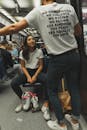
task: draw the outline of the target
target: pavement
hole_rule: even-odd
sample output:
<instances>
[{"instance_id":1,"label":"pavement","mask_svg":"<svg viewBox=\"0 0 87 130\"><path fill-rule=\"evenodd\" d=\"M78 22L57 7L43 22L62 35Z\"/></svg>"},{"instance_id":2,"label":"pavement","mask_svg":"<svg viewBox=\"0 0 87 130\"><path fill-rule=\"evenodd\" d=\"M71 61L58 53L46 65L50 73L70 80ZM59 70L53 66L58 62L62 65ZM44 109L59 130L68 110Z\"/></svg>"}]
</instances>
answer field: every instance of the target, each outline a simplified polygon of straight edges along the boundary
<instances>
[{"instance_id":1,"label":"pavement","mask_svg":"<svg viewBox=\"0 0 87 130\"><path fill-rule=\"evenodd\" d=\"M33 114L31 110L27 112L22 111L19 113L15 113L14 108L15 110L16 105L19 103L19 99L18 98L13 91L10 85L10 81L8 81L4 84L0 83L0 128L1 126L0 130L50 130L47 125L45 119L44 121L43 115L41 111L34 113ZM87 123L83 116L81 114L80 125L80 130L87 130ZM72 129L69 123L67 121L68 129L68 130L72 130ZM55 119L55 116L53 112L52 113L52 119Z\"/></svg>"}]
</instances>

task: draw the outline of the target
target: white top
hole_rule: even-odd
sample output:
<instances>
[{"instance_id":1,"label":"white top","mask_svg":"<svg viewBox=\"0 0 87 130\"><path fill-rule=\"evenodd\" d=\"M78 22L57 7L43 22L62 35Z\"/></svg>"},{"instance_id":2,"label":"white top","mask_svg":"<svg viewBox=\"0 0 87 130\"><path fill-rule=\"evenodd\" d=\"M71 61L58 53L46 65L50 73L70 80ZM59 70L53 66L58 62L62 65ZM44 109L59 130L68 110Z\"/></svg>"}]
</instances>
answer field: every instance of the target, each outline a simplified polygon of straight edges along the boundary
<instances>
[{"instance_id":1,"label":"white top","mask_svg":"<svg viewBox=\"0 0 87 130\"><path fill-rule=\"evenodd\" d=\"M27 61L23 58L22 51L20 53L19 58L25 61L25 67L27 68L34 69L38 68L39 64L38 65L39 59L43 58L43 53L41 49L37 49L37 47L34 52L30 52L29 55L29 60Z\"/></svg>"},{"instance_id":2,"label":"white top","mask_svg":"<svg viewBox=\"0 0 87 130\"><path fill-rule=\"evenodd\" d=\"M67 4L61 4L54 2L54 3L43 6L37 7L39 8L34 8L25 18L28 23L37 29L38 29L43 39L46 46L46 47L48 54L52 54L57 55L63 53L72 49L77 48L77 43L74 36L74 26L79 22L76 14L74 9L71 5Z\"/></svg>"}]
</instances>

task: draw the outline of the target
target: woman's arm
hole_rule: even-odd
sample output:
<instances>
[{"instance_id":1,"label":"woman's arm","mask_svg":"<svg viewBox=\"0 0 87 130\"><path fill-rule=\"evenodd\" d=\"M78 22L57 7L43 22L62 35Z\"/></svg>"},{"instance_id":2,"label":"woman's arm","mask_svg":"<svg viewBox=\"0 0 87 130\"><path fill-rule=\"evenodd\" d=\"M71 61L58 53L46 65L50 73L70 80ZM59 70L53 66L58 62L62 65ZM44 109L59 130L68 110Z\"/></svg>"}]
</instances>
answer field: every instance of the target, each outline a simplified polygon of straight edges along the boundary
<instances>
[{"instance_id":1,"label":"woman's arm","mask_svg":"<svg viewBox=\"0 0 87 130\"><path fill-rule=\"evenodd\" d=\"M33 76L32 77L32 82L35 82L37 79L37 77L42 70L43 68L43 59L41 59L43 58L39 59L39 66L37 70Z\"/></svg>"},{"instance_id":2,"label":"woman's arm","mask_svg":"<svg viewBox=\"0 0 87 130\"><path fill-rule=\"evenodd\" d=\"M32 83L32 79L30 75L25 66L25 61L24 60L20 60L21 68L27 79L27 83L28 82Z\"/></svg>"}]
</instances>

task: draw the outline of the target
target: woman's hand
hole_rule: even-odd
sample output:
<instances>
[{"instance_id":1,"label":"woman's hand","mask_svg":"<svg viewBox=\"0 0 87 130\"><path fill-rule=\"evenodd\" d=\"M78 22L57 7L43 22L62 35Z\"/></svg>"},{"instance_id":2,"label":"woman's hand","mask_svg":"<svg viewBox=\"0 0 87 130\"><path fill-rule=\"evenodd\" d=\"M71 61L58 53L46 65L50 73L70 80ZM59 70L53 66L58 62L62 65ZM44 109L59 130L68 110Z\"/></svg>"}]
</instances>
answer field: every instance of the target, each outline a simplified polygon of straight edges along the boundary
<instances>
[{"instance_id":1,"label":"woman's hand","mask_svg":"<svg viewBox=\"0 0 87 130\"><path fill-rule=\"evenodd\" d=\"M34 74L32 77L32 83L34 83L37 79L37 78Z\"/></svg>"},{"instance_id":2,"label":"woman's hand","mask_svg":"<svg viewBox=\"0 0 87 130\"><path fill-rule=\"evenodd\" d=\"M29 77L27 78L27 82L32 83L32 79L33 78Z\"/></svg>"}]
</instances>

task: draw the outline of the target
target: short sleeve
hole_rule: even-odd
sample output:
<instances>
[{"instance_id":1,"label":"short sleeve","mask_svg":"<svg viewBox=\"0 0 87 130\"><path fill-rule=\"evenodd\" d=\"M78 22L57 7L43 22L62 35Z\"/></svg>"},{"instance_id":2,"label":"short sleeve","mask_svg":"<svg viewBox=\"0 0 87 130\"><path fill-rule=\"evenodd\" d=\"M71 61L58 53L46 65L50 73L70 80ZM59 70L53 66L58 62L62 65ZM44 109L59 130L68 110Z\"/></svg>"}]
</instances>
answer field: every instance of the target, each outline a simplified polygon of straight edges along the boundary
<instances>
[{"instance_id":1,"label":"short sleeve","mask_svg":"<svg viewBox=\"0 0 87 130\"><path fill-rule=\"evenodd\" d=\"M20 51L19 55L19 59L24 60L22 53L24 51Z\"/></svg>"},{"instance_id":2,"label":"short sleeve","mask_svg":"<svg viewBox=\"0 0 87 130\"><path fill-rule=\"evenodd\" d=\"M40 60L41 58L45 58L44 57L43 53L41 49L39 49L39 56Z\"/></svg>"},{"instance_id":3,"label":"short sleeve","mask_svg":"<svg viewBox=\"0 0 87 130\"><path fill-rule=\"evenodd\" d=\"M73 14L73 19L74 25L78 24L79 22L78 17L76 13L74 8L71 6Z\"/></svg>"},{"instance_id":4,"label":"short sleeve","mask_svg":"<svg viewBox=\"0 0 87 130\"><path fill-rule=\"evenodd\" d=\"M38 18L38 12L36 8L35 8L25 16L25 18L28 24L34 27L38 26L36 25L38 24L36 24L38 20L37 16Z\"/></svg>"}]
</instances>

